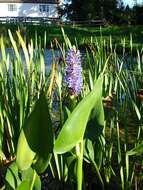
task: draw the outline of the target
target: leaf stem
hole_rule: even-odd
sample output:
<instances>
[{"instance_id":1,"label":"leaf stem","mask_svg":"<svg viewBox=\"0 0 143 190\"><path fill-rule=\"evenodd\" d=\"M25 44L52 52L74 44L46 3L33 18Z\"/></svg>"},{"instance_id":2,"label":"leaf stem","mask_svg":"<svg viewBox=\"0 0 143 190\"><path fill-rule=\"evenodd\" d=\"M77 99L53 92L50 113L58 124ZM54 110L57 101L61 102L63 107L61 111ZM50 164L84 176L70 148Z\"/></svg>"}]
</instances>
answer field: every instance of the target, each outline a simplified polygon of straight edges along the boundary
<instances>
[{"instance_id":1,"label":"leaf stem","mask_svg":"<svg viewBox=\"0 0 143 190\"><path fill-rule=\"evenodd\" d=\"M76 149L77 159L77 190L82 190L82 172L83 158L83 139L81 142L76 145Z\"/></svg>"},{"instance_id":2,"label":"leaf stem","mask_svg":"<svg viewBox=\"0 0 143 190\"><path fill-rule=\"evenodd\" d=\"M30 190L33 190L34 185L36 178L36 174L37 174L35 170L33 172L33 178L31 183Z\"/></svg>"}]
</instances>

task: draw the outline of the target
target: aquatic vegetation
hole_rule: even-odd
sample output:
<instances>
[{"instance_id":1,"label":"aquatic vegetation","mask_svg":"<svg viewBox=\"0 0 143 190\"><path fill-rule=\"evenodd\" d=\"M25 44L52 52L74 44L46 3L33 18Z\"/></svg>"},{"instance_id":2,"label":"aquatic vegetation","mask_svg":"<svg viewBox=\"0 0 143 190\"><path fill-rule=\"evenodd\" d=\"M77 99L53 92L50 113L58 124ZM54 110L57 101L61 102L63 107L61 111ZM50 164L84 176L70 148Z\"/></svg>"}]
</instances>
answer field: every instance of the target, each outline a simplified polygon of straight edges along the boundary
<instances>
[{"instance_id":1,"label":"aquatic vegetation","mask_svg":"<svg viewBox=\"0 0 143 190\"><path fill-rule=\"evenodd\" d=\"M138 188L143 184L142 165L142 159L143 147L142 143L143 125L143 107L141 93L143 88L142 83L143 78L142 51L137 49L136 54L132 52L132 39L130 42L130 49L126 54L125 39L122 39L122 54L117 54L116 47L112 42L112 37L109 38L109 44L102 36L98 39L91 38L88 49L84 50L84 59L82 59L80 51L78 48L71 44L67 36L63 33L65 41L65 45L56 43L62 57L59 64L59 57L52 48L52 63L50 72L46 72L47 65L45 64L43 50L41 44L30 42L27 45L19 32L17 32L17 41L9 30L9 39L11 42L15 56L7 53L3 37L1 37L0 43L1 49L0 72L0 168L2 172L1 178L4 180L0 187L7 189L13 189L38 190L46 188L56 189L94 189L97 187L103 189L129 189ZM74 102L73 95L76 99L76 103L71 108L70 103ZM20 47L23 51L24 60L20 52ZM69 101L69 105L64 103Z\"/></svg>"}]
</instances>

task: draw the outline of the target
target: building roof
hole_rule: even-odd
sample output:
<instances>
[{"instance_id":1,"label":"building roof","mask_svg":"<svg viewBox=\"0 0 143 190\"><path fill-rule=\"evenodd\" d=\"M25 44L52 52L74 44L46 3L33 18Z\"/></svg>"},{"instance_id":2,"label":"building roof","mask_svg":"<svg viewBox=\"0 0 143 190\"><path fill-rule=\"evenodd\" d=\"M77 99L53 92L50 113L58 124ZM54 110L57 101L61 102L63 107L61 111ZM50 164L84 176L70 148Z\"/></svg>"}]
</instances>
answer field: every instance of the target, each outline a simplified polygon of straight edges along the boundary
<instances>
[{"instance_id":1,"label":"building roof","mask_svg":"<svg viewBox=\"0 0 143 190\"><path fill-rule=\"evenodd\" d=\"M59 3L59 0L0 0L0 3Z\"/></svg>"}]
</instances>

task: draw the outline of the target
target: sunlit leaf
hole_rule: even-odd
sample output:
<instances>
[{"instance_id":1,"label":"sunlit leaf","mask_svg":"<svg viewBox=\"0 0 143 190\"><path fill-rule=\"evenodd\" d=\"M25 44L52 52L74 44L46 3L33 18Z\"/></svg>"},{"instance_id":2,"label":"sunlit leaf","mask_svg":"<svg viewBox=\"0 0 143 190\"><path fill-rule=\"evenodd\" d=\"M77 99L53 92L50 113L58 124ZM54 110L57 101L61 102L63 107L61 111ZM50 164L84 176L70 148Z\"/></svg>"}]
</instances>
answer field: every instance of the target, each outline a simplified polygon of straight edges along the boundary
<instances>
[{"instance_id":1,"label":"sunlit leaf","mask_svg":"<svg viewBox=\"0 0 143 190\"><path fill-rule=\"evenodd\" d=\"M36 153L32 151L32 150L29 146L23 130L22 130L20 134L19 141L18 139L17 154L16 161L19 168L19 169L24 170L28 169L31 165L36 154Z\"/></svg>"},{"instance_id":2,"label":"sunlit leaf","mask_svg":"<svg viewBox=\"0 0 143 190\"><path fill-rule=\"evenodd\" d=\"M28 50L26 46L26 42L25 44L24 40L20 34L20 32L19 31L15 32L17 33L18 38L23 50L25 57L25 59L27 67L28 72L29 72L30 66L30 62L29 57Z\"/></svg>"},{"instance_id":3,"label":"sunlit leaf","mask_svg":"<svg viewBox=\"0 0 143 190\"><path fill-rule=\"evenodd\" d=\"M18 48L16 42L13 37L13 36L10 30L8 30L9 37L13 47L15 54L15 55L19 63L21 60L20 53L19 55Z\"/></svg>"},{"instance_id":4,"label":"sunlit leaf","mask_svg":"<svg viewBox=\"0 0 143 190\"><path fill-rule=\"evenodd\" d=\"M18 144L17 153L17 163L20 169L23 170L28 169L32 163L35 156L36 154L37 156L45 161L40 163L45 165L47 165L46 159L49 160L49 154L52 153L53 149L53 134L51 121L47 102L47 101L45 96L43 92L40 96L39 100L37 101L33 111L27 120L20 135ZM44 165L40 166L43 167L43 166Z\"/></svg>"},{"instance_id":5,"label":"sunlit leaf","mask_svg":"<svg viewBox=\"0 0 143 190\"><path fill-rule=\"evenodd\" d=\"M34 190L40 190L41 189L41 185L40 176L37 175L39 174L35 173L37 172L33 170L35 169L29 168L28 169L23 171L21 177L22 175L22 180L25 181L29 181L29 182L31 185L34 177L35 174L34 186L33 184Z\"/></svg>"},{"instance_id":6,"label":"sunlit leaf","mask_svg":"<svg viewBox=\"0 0 143 190\"><path fill-rule=\"evenodd\" d=\"M7 170L5 179L8 184L8 186L9 186L13 189L17 189L16 188L21 182L21 181L18 174L18 168L15 162L13 162L9 167ZM9 187L6 188L8 189Z\"/></svg>"},{"instance_id":7,"label":"sunlit leaf","mask_svg":"<svg viewBox=\"0 0 143 190\"><path fill-rule=\"evenodd\" d=\"M83 139L87 123L88 122L91 111L94 107L97 107L96 112L97 110L97 116L97 117L101 117L98 113L99 113L98 109L101 109L98 106L102 100L102 80L100 77L96 82L96 83L93 90L78 104L65 123L62 129L61 130L60 134L59 134L55 143L54 151L59 154L65 153L66 152L70 150L78 143Z\"/></svg>"},{"instance_id":8,"label":"sunlit leaf","mask_svg":"<svg viewBox=\"0 0 143 190\"><path fill-rule=\"evenodd\" d=\"M18 190L30 190L30 182L25 180L26 181L22 181L22 183L18 186L19 187L15 189Z\"/></svg>"}]
</instances>

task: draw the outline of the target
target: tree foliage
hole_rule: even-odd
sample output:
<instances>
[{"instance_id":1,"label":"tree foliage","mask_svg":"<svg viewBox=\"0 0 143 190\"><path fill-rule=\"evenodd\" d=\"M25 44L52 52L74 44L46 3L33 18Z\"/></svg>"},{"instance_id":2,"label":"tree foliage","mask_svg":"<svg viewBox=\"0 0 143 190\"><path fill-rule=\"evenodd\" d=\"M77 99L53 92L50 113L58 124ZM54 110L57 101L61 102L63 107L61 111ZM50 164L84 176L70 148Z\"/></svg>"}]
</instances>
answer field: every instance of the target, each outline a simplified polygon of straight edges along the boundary
<instances>
[{"instance_id":1,"label":"tree foliage","mask_svg":"<svg viewBox=\"0 0 143 190\"><path fill-rule=\"evenodd\" d=\"M68 19L76 21L79 21L93 19L100 19L104 18L110 21L112 21L116 12L117 7L118 3L118 0L82 0L72 0L71 3L67 4L66 3L64 7L62 10L62 14L66 15Z\"/></svg>"},{"instance_id":2,"label":"tree foliage","mask_svg":"<svg viewBox=\"0 0 143 190\"><path fill-rule=\"evenodd\" d=\"M61 14L69 20L74 21L83 21L100 19L104 19L110 24L126 25L139 24L143 24L143 5L139 5L137 4L133 7L125 6L123 0L87 0L66 0L66 2L62 7L60 10Z\"/></svg>"}]
</instances>

